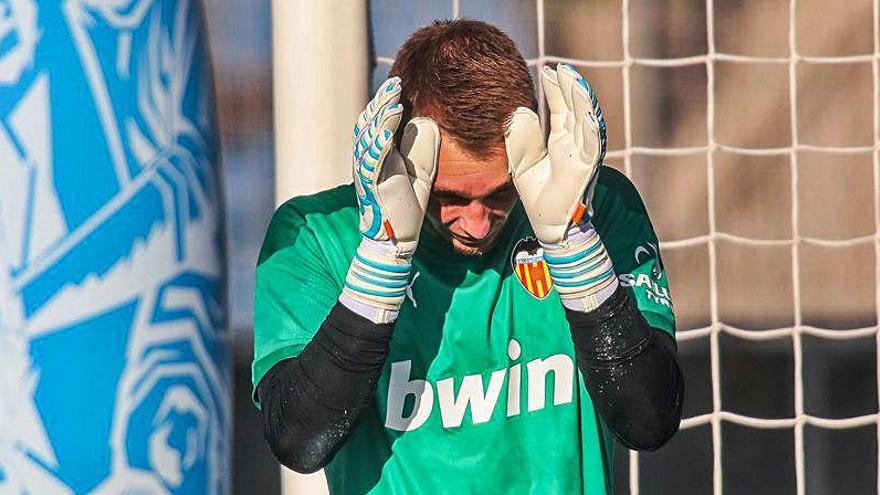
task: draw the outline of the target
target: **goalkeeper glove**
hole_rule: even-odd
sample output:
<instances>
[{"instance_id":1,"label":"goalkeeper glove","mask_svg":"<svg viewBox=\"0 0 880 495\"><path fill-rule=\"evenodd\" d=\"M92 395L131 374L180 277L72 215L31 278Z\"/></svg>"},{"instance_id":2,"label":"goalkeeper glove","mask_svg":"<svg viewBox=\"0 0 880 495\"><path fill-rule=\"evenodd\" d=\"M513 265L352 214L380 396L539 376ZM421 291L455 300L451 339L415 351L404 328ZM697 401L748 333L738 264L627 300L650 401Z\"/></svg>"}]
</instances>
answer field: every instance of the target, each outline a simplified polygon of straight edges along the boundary
<instances>
[{"instance_id":1,"label":"goalkeeper glove","mask_svg":"<svg viewBox=\"0 0 880 495\"><path fill-rule=\"evenodd\" d=\"M362 239L346 277L340 302L353 311L377 323L388 323L396 320L408 284L412 257L416 248L436 170L440 136L438 126L429 118L413 118L407 123L398 149L394 146L393 137L400 123L403 107L399 102L401 90L400 78L394 77L385 81L364 111L360 114L354 127L353 162L353 176L358 202Z\"/></svg>"},{"instance_id":2,"label":"goalkeeper glove","mask_svg":"<svg viewBox=\"0 0 880 495\"><path fill-rule=\"evenodd\" d=\"M612 295L618 284L611 261L592 223L592 198L598 174L606 150L606 133L604 116L594 91L573 67L560 63L555 70L547 66L542 69L541 80L550 113L550 132L546 148L538 117L531 109L520 107L514 112L505 133L505 143L511 174L535 234L541 244L551 277L564 305L570 309L590 312Z\"/></svg>"}]
</instances>

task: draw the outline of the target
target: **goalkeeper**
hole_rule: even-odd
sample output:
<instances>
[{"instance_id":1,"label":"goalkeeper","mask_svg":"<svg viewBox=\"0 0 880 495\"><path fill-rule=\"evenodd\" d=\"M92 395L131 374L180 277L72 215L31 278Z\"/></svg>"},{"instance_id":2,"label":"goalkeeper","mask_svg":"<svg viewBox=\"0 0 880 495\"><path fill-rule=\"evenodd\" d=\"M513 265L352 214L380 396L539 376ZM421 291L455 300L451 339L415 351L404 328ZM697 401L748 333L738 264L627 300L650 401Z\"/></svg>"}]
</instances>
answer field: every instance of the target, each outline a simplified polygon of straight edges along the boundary
<instances>
[{"instance_id":1,"label":"goalkeeper","mask_svg":"<svg viewBox=\"0 0 880 495\"><path fill-rule=\"evenodd\" d=\"M652 450L666 443L679 427L683 387L674 341L674 317L657 239L638 193L624 175L602 165L606 145L605 122L594 90L571 66L542 67L539 78L549 109L549 138L542 132L529 71L512 40L496 28L477 20L438 21L415 32L399 51L389 78L358 118L353 130L353 184L290 200L275 212L259 256L256 279L254 386L268 444L280 462L301 473L325 468L332 494L389 493L611 493L614 438L633 449Z\"/></svg>"}]
</instances>

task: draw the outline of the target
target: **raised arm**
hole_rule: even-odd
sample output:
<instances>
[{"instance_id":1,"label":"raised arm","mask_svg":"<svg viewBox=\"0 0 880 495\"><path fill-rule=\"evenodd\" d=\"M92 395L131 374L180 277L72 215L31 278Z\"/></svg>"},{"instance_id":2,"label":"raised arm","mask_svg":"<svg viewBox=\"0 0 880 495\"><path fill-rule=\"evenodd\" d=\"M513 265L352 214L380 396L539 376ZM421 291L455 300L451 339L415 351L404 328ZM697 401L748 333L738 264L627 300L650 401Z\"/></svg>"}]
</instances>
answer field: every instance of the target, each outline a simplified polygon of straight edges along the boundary
<instances>
[{"instance_id":1,"label":"raised arm","mask_svg":"<svg viewBox=\"0 0 880 495\"><path fill-rule=\"evenodd\" d=\"M678 430L683 393L682 375L675 358L675 346L669 334L651 328L626 290L620 286L612 261L592 221L592 200L606 145L605 120L594 91L572 67L560 63L556 70L545 66L542 71L542 84L550 112L550 134L546 147L537 115L529 109L519 108L512 116L506 135L506 146L511 173L534 231L541 244L553 283L564 305L581 371L587 388L602 418L622 443L633 449L657 449Z\"/></svg>"},{"instance_id":2,"label":"raised arm","mask_svg":"<svg viewBox=\"0 0 880 495\"><path fill-rule=\"evenodd\" d=\"M361 242L352 261L337 303L300 354L276 364L261 381L257 391L261 403L265 436L274 455L283 464L298 472L313 472L327 464L348 436L358 416L369 404L387 356L392 329L402 303L436 168L440 134L435 122L425 118L413 118L405 127L398 151L392 140L401 119L403 108L398 102L401 91L399 78L395 77L386 81L359 117L354 129L353 174L360 215ZM310 291L308 284L299 290Z\"/></svg>"}]
</instances>

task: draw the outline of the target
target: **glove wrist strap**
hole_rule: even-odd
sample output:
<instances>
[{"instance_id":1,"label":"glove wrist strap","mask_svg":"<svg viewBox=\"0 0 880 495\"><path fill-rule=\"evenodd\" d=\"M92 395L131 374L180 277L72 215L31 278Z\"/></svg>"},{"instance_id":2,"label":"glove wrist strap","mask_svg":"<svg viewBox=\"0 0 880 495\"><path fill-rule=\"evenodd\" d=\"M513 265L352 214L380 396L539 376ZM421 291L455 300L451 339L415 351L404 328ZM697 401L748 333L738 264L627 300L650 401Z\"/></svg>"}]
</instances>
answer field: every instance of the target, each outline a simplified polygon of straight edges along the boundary
<instances>
[{"instance_id":1,"label":"glove wrist strap","mask_svg":"<svg viewBox=\"0 0 880 495\"><path fill-rule=\"evenodd\" d=\"M390 323L396 320L405 297L410 275L412 252L402 252L390 241L380 241L364 238L358 248L349 268L339 301L350 310L376 323Z\"/></svg>"},{"instance_id":2,"label":"glove wrist strap","mask_svg":"<svg viewBox=\"0 0 880 495\"><path fill-rule=\"evenodd\" d=\"M574 311L589 312L595 309L611 296L619 285L611 260L598 234L590 220L570 227L564 240L559 243L547 244L542 243L544 260L547 264L551 278L564 306Z\"/></svg>"}]
</instances>

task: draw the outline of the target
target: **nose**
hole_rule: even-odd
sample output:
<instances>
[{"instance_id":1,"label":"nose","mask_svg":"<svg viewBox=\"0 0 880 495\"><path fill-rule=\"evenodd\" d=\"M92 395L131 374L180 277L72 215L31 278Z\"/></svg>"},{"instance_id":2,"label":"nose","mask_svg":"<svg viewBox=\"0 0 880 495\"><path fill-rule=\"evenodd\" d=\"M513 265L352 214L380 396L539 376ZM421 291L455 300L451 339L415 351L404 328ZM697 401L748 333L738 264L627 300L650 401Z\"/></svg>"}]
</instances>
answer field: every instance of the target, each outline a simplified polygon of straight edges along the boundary
<instances>
[{"instance_id":1,"label":"nose","mask_svg":"<svg viewBox=\"0 0 880 495\"><path fill-rule=\"evenodd\" d=\"M461 227L465 234L477 239L481 239L489 234L491 229L490 210L478 200L474 200L464 207L460 217Z\"/></svg>"}]
</instances>

